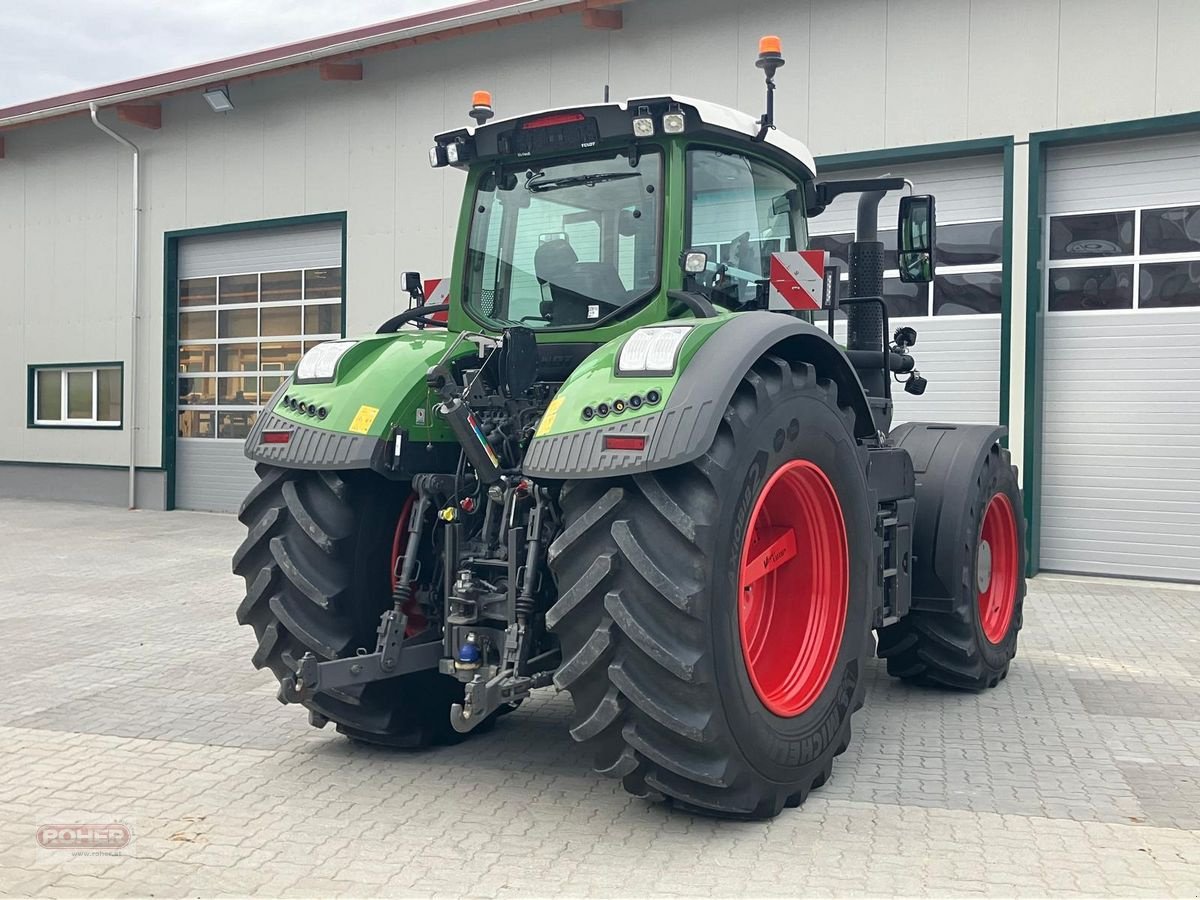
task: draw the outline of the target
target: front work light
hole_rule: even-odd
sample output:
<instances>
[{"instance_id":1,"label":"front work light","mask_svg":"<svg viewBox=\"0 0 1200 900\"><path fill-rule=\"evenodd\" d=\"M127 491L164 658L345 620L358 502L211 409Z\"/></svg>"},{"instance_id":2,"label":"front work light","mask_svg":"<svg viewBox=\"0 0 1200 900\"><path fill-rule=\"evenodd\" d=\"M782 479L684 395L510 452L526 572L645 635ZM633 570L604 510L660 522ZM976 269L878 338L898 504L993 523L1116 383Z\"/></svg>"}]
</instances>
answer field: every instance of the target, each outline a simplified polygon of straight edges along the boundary
<instances>
[{"instance_id":1,"label":"front work light","mask_svg":"<svg viewBox=\"0 0 1200 900\"><path fill-rule=\"evenodd\" d=\"M461 145L457 142L446 145L446 155L447 159L450 164L457 164L460 160L460 151Z\"/></svg>"},{"instance_id":2,"label":"front work light","mask_svg":"<svg viewBox=\"0 0 1200 900\"><path fill-rule=\"evenodd\" d=\"M333 380L339 361L350 348L354 346L355 341L329 341L317 345L308 351L301 360L295 371L295 379L297 383L307 383Z\"/></svg>"},{"instance_id":3,"label":"front work light","mask_svg":"<svg viewBox=\"0 0 1200 900\"><path fill-rule=\"evenodd\" d=\"M708 263L708 257L707 252L700 250L684 250L682 258L682 263L681 268L687 274L699 274L706 271Z\"/></svg>"},{"instance_id":4,"label":"front work light","mask_svg":"<svg viewBox=\"0 0 1200 900\"><path fill-rule=\"evenodd\" d=\"M435 145L429 149L429 159L431 167L437 168L447 165L448 161L446 148L441 145Z\"/></svg>"},{"instance_id":5,"label":"front work light","mask_svg":"<svg viewBox=\"0 0 1200 900\"><path fill-rule=\"evenodd\" d=\"M617 363L617 374L626 376L671 375L675 370L681 345L691 331L691 326L652 326L641 328L633 332L625 342L619 353Z\"/></svg>"},{"instance_id":6,"label":"front work light","mask_svg":"<svg viewBox=\"0 0 1200 900\"><path fill-rule=\"evenodd\" d=\"M663 118L663 129L666 134L679 134L684 132L686 123L685 115L681 108L677 105L672 105Z\"/></svg>"},{"instance_id":7,"label":"front work light","mask_svg":"<svg viewBox=\"0 0 1200 900\"><path fill-rule=\"evenodd\" d=\"M653 136L655 132L655 124L653 119L647 106L640 106L637 111L637 115L633 120L633 129L635 136L644 138Z\"/></svg>"}]
</instances>

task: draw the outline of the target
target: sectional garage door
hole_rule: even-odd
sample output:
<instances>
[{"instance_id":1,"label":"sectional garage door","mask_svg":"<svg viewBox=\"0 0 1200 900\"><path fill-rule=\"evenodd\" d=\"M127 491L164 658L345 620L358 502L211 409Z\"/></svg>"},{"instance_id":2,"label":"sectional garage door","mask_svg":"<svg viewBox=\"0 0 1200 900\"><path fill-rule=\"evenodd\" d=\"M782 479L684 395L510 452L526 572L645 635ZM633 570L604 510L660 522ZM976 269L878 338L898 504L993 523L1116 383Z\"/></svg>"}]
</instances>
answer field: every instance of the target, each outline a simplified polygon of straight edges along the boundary
<instances>
[{"instance_id":1,"label":"sectional garage door","mask_svg":"<svg viewBox=\"0 0 1200 900\"><path fill-rule=\"evenodd\" d=\"M999 153L969 158L896 165L887 169L859 169L843 172L819 171L819 180L874 177L889 174L910 178L917 193L933 193L937 201L937 275L933 286L901 284L895 266L896 219L900 193L889 194L880 207L880 236L890 254L884 289L892 328L911 324L919 333L914 353L919 371L930 381L925 395L916 398L894 383L895 421L931 421L994 424L999 421L999 374L1003 231L1003 163ZM838 198L823 214L811 221L812 247L830 250L831 260L846 272L846 256L856 222L857 195Z\"/></svg>"},{"instance_id":2,"label":"sectional garage door","mask_svg":"<svg viewBox=\"0 0 1200 900\"><path fill-rule=\"evenodd\" d=\"M233 512L256 480L251 462L242 453L242 444L262 405L294 367L306 348L342 334L342 238L340 222L326 225L216 234L182 239L178 247L178 305L176 453L175 497L178 508Z\"/></svg>"},{"instance_id":3,"label":"sectional garage door","mask_svg":"<svg viewBox=\"0 0 1200 900\"><path fill-rule=\"evenodd\" d=\"M1042 566L1049 570L1200 581L1200 132L1186 135L1106 143L1051 151L1047 158L1045 244L1043 250L1045 320L1043 418Z\"/></svg>"}]
</instances>

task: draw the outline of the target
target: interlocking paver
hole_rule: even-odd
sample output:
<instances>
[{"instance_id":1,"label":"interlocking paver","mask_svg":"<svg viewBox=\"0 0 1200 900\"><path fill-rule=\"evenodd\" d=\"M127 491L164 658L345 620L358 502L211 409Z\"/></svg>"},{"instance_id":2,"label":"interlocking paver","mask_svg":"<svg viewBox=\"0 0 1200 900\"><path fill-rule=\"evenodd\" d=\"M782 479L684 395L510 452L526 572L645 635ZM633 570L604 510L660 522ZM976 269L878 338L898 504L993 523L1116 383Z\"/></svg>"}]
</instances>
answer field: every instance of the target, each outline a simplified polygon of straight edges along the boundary
<instances>
[{"instance_id":1,"label":"interlocking paver","mask_svg":"<svg viewBox=\"0 0 1200 900\"><path fill-rule=\"evenodd\" d=\"M829 782L800 809L766 823L733 823L693 817L638 801L589 771L586 758L565 733L570 701L550 692L532 699L485 737L436 752L406 753L354 745L274 702L275 681L249 666L253 637L233 621L240 585L227 571L241 528L232 517L187 513L129 513L79 505L0 501L0 542L7 560L0 574L0 676L7 687L0 728L0 896L385 896L674 895L680 896L907 895L975 896L1200 896L1200 643L1192 626L1200 591L1183 587L1046 576L1032 582L1020 655L1003 686L978 697L921 689L890 680L879 663L870 664L867 706L855 721L855 739ZM33 836L39 823L118 820L132 825L136 840L118 857L74 858L38 849Z\"/></svg>"}]
</instances>

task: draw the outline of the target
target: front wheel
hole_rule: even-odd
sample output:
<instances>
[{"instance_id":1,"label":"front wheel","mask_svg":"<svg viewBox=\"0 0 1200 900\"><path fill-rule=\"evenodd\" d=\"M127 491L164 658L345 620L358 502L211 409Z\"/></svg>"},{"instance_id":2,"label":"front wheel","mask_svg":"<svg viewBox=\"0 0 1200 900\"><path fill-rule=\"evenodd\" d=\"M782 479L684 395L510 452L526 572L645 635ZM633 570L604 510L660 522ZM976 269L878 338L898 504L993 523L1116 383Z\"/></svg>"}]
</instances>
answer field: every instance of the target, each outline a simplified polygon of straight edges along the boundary
<instances>
[{"instance_id":1,"label":"front wheel","mask_svg":"<svg viewBox=\"0 0 1200 900\"><path fill-rule=\"evenodd\" d=\"M951 597L914 597L912 612L898 622L879 631L878 654L886 659L888 674L918 683L969 690L992 688L1007 676L1022 624L1025 589L1024 524L1020 491L1009 453L996 442L983 453L966 491L943 491L944 519L960 523L961 532L953 539L939 540L930 547L914 547L914 553L928 555L931 567L947 573L944 583ZM950 503L963 504L960 510L950 510ZM932 502L918 495L918 502Z\"/></svg>"},{"instance_id":2,"label":"front wheel","mask_svg":"<svg viewBox=\"0 0 1200 900\"><path fill-rule=\"evenodd\" d=\"M849 744L851 714L862 705L864 659L869 655L875 542L860 450L852 434L852 412L838 404L836 387L807 365L768 356L756 363L737 388L710 449L694 463L634 477L570 482L562 492L564 530L549 551L560 594L546 621L562 641L563 662L554 680L572 695L575 709L571 735L594 750L597 771L620 778L631 793L665 798L685 808L734 817L768 817L797 804L830 777L833 759Z\"/></svg>"}]
</instances>

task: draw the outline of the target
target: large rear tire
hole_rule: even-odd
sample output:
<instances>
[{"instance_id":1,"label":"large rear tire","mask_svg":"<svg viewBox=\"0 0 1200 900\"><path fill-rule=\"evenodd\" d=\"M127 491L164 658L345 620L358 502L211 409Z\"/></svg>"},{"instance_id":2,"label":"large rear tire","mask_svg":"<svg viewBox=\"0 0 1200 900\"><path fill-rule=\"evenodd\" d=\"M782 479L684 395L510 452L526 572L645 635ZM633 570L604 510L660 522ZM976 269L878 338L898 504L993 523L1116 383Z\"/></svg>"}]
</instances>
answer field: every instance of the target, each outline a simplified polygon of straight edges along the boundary
<instances>
[{"instance_id":1,"label":"large rear tire","mask_svg":"<svg viewBox=\"0 0 1200 900\"><path fill-rule=\"evenodd\" d=\"M571 693L575 711L570 734L594 751L597 771L620 779L636 795L660 796L686 808L735 817L770 817L802 800L830 777L833 759L849 745L851 714L863 704L863 660L869 656L875 539L861 453L852 433L852 412L838 404L836 385L817 377L812 367L768 356L754 365L738 387L709 450L692 464L638 476L571 482L562 491L564 529L549 551L560 597L547 616L547 625L559 635L564 656L555 684Z\"/></svg>"},{"instance_id":2,"label":"large rear tire","mask_svg":"<svg viewBox=\"0 0 1200 900\"><path fill-rule=\"evenodd\" d=\"M927 556L930 567L956 574L948 580L955 594L948 599L914 597L914 608L904 619L879 631L878 655L886 659L888 674L920 684L976 691L994 687L1007 676L1022 625L1025 590L1025 527L1016 470L1006 448L994 443L982 457L969 488L962 492L943 491L944 516L950 503L963 504L964 529L957 541L940 539L928 547L914 547L914 554Z\"/></svg>"},{"instance_id":3,"label":"large rear tire","mask_svg":"<svg viewBox=\"0 0 1200 900\"><path fill-rule=\"evenodd\" d=\"M247 592L237 611L238 623L252 626L259 644L251 660L257 668L268 667L280 680L293 674L297 660L308 650L321 659L344 657L363 647L374 650L380 615L391 603L390 572L394 534L408 495L407 485L391 483L368 473L309 472L258 465L259 482L243 502L238 518L250 531L233 558L233 573L244 576ZM450 724L449 705L462 699L462 686L455 680L431 670L351 689L321 693L307 703L313 725L333 721L340 732L356 740L411 748L460 740Z\"/></svg>"}]
</instances>

